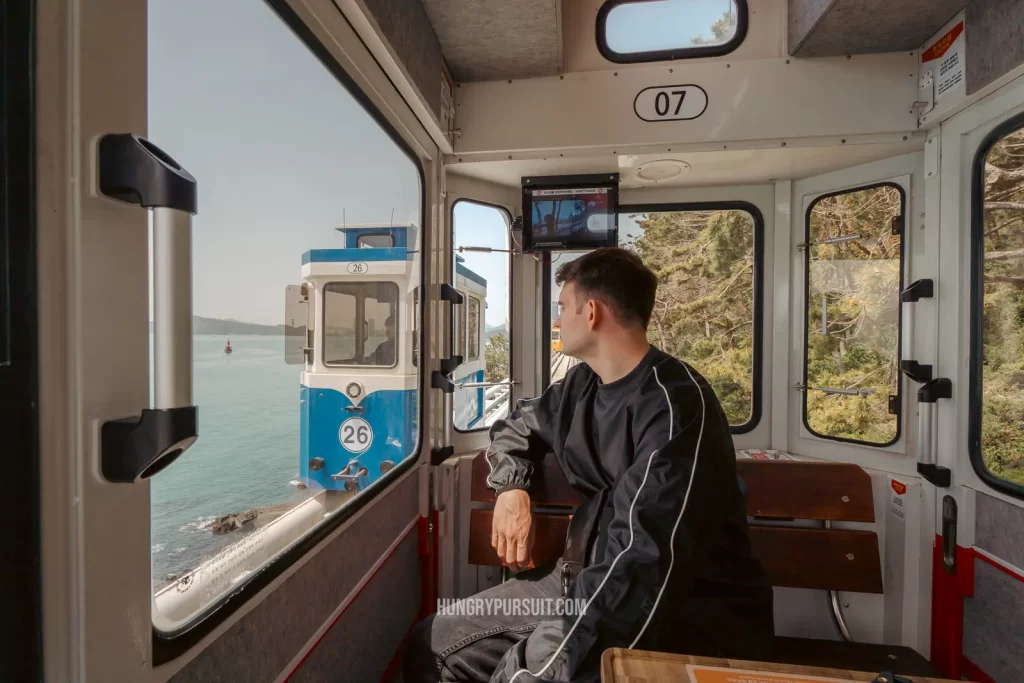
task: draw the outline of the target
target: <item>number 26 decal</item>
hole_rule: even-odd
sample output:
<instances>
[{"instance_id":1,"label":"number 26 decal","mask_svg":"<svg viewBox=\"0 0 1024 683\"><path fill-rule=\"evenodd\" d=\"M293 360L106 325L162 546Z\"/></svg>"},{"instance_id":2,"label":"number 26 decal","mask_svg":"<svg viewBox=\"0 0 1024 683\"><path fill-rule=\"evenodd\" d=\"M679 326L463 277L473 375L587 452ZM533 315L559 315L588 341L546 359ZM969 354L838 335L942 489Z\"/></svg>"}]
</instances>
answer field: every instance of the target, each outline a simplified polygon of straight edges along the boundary
<instances>
[{"instance_id":1,"label":"number 26 decal","mask_svg":"<svg viewBox=\"0 0 1024 683\"><path fill-rule=\"evenodd\" d=\"M676 85L674 86L655 86L640 90L634 101L634 111L640 119L650 122L688 120L701 116L708 107L708 95L699 85Z\"/></svg>"}]
</instances>

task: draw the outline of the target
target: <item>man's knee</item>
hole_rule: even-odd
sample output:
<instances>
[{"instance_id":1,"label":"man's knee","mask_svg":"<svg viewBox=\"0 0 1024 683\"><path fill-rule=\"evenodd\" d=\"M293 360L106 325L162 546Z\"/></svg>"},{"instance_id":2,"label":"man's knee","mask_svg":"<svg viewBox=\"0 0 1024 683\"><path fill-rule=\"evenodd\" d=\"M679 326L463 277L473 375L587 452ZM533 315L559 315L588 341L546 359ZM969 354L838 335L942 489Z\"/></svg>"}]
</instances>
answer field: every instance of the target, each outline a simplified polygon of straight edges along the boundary
<instances>
[{"instance_id":1,"label":"man's knee","mask_svg":"<svg viewBox=\"0 0 1024 683\"><path fill-rule=\"evenodd\" d=\"M438 660L432 640L432 628L435 615L431 615L419 623L408 635L402 657L403 683L415 683L421 681L438 681Z\"/></svg>"}]
</instances>

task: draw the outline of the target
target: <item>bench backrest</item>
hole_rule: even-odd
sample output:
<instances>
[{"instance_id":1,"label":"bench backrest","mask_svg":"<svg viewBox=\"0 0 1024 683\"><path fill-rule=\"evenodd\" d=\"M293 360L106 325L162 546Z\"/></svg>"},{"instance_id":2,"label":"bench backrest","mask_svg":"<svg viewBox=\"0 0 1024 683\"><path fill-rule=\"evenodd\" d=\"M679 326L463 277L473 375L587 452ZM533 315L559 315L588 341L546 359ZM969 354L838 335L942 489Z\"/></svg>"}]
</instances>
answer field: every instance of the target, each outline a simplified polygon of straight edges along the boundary
<instances>
[{"instance_id":1,"label":"bench backrest","mask_svg":"<svg viewBox=\"0 0 1024 683\"><path fill-rule=\"evenodd\" d=\"M874 523L875 517L870 475L857 465L842 463L737 459L737 471L745 485L749 516L754 518L750 528L751 544L773 586L871 593L882 593L882 578L877 535L872 531L797 527L772 525L771 521L812 520ZM534 471L529 492L534 506L535 543L533 557L534 565L553 564L562 553L572 509L581 502L578 493L569 485L553 456L546 457ZM471 510L470 523L469 563L496 567L502 564L490 544L492 509L478 508ZM495 495L485 484L489 469L482 452L473 460L471 498L478 503L494 502Z\"/></svg>"}]
</instances>

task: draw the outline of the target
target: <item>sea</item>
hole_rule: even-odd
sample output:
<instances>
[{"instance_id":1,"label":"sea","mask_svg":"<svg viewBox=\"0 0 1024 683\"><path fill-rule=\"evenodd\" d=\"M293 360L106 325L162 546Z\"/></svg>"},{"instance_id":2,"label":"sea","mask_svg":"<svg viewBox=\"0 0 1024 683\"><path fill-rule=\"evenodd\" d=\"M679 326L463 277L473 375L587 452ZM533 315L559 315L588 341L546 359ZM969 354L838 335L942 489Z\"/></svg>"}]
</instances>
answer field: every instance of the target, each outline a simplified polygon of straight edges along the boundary
<instances>
[{"instance_id":1,"label":"sea","mask_svg":"<svg viewBox=\"0 0 1024 683\"><path fill-rule=\"evenodd\" d=\"M227 337L220 335L195 335L193 343L193 397L198 409L199 438L179 459L151 479L151 539L153 588L157 589L193 569L229 545L235 543L252 531L247 529L216 535L210 531L210 523L218 517L254 508L298 502L312 495L310 490L299 490L292 482L297 480L299 467L300 365L285 364L284 336L231 335L232 354L224 353Z\"/></svg>"}]
</instances>

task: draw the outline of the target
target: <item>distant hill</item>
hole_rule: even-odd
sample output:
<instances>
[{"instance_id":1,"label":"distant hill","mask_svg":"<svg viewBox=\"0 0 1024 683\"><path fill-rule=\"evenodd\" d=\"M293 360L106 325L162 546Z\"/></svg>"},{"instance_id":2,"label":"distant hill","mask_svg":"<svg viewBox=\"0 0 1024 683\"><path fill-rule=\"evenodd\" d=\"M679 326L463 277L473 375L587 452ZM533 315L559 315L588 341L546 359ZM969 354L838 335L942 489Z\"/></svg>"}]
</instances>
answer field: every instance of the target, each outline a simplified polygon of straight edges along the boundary
<instances>
[{"instance_id":1,"label":"distant hill","mask_svg":"<svg viewBox=\"0 0 1024 683\"><path fill-rule=\"evenodd\" d=\"M504 324L500 325L494 326L486 326L485 339L489 339L500 334L508 336L506 329Z\"/></svg>"},{"instance_id":2,"label":"distant hill","mask_svg":"<svg viewBox=\"0 0 1024 683\"><path fill-rule=\"evenodd\" d=\"M193 316L193 335L252 335L283 336L285 332L285 325L265 325L243 322L231 319L221 319ZM153 331L153 323L151 322L149 331Z\"/></svg>"}]
</instances>

